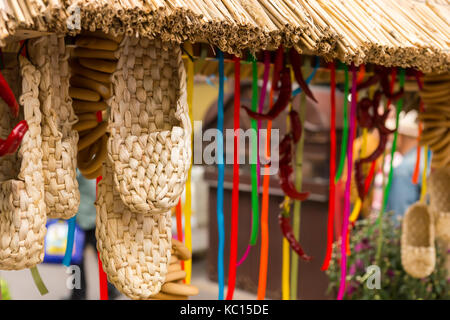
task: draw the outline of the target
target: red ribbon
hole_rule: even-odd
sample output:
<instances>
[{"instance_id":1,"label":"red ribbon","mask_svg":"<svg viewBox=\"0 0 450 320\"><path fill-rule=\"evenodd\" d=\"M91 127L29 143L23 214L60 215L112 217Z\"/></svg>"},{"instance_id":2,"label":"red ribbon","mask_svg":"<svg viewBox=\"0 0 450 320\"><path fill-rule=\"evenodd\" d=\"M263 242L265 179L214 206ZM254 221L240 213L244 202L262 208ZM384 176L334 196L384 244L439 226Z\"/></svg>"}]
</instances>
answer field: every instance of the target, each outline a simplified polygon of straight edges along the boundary
<instances>
[{"instance_id":1,"label":"red ribbon","mask_svg":"<svg viewBox=\"0 0 450 320\"><path fill-rule=\"evenodd\" d=\"M237 249L238 239L239 189L239 165L238 161L239 157L239 147L238 130L240 126L240 58L234 57L235 90L234 91L234 152L233 175L232 203L231 218L230 250L228 287L226 300L232 300L235 286L236 276Z\"/></svg>"},{"instance_id":2,"label":"red ribbon","mask_svg":"<svg viewBox=\"0 0 450 320\"><path fill-rule=\"evenodd\" d=\"M321 268L324 271L328 269L332 253L333 235L334 216L335 210L335 185L336 163L335 165L336 157L336 112L335 89L336 91L335 63L333 62L329 64L331 75L331 84L330 82L331 90L331 103L330 126L330 159L329 163L330 169L329 181L330 185L329 190L328 222L327 231L327 249L325 259Z\"/></svg>"},{"instance_id":3,"label":"red ribbon","mask_svg":"<svg viewBox=\"0 0 450 320\"><path fill-rule=\"evenodd\" d=\"M183 236L182 217L182 212L181 197L178 203L177 202L176 211L176 217L177 235L177 239L181 242L183 242ZM181 261L181 266L184 271L184 261Z\"/></svg>"}]
</instances>

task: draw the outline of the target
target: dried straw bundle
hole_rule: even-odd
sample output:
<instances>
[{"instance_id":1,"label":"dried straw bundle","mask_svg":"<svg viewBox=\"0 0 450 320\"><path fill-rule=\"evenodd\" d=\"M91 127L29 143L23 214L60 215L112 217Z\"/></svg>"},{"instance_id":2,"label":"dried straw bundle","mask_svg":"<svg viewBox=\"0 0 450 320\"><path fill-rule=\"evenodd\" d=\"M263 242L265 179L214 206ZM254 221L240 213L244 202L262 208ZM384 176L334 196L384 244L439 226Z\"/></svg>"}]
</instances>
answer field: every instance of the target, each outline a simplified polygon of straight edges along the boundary
<instances>
[{"instance_id":1,"label":"dried straw bundle","mask_svg":"<svg viewBox=\"0 0 450 320\"><path fill-rule=\"evenodd\" d=\"M108 157L112 164L115 187L126 206L134 212L147 213L163 213L175 206L183 190L190 164L191 154L191 129L186 98L185 71L179 45L172 46L157 40L153 41L143 38L133 38L125 37L119 48L117 70L113 76L113 95L107 102L111 106L109 124L111 133L108 143Z\"/></svg>"},{"instance_id":2,"label":"dried straw bundle","mask_svg":"<svg viewBox=\"0 0 450 320\"><path fill-rule=\"evenodd\" d=\"M160 214L146 213L137 213L130 211L123 202L114 185L111 164L108 159L103 167L103 177L98 186L98 198L96 202L97 213L96 220L96 228L97 246L104 269L108 276L108 280L117 287L117 289L132 299L146 299L159 292L166 276L171 255L171 215L169 211Z\"/></svg>"},{"instance_id":3,"label":"dried straw bundle","mask_svg":"<svg viewBox=\"0 0 450 320\"><path fill-rule=\"evenodd\" d=\"M21 146L16 154L0 158L0 204L1 208L0 223L0 269L11 270L17 270L33 267L43 261L44 253L44 238L46 231L46 207L44 199L44 181L42 165L41 115L39 97L40 72L25 58L20 55L20 71L22 78L22 92L19 101L23 108L23 117L28 123L29 128L23 139ZM11 130L13 123L12 119L8 116L9 110L2 100L0 104L1 116L0 127L2 136Z\"/></svg>"},{"instance_id":4,"label":"dried straw bundle","mask_svg":"<svg viewBox=\"0 0 450 320\"><path fill-rule=\"evenodd\" d=\"M63 36L51 35L38 38L31 41L29 49L31 57L41 74L39 97L41 103L42 121L42 143L43 157L42 161L45 185L45 199L47 207L48 218L57 218L68 219L75 215L78 210L80 198L76 176L76 161L78 134L71 126L78 120L72 108L72 100L69 95L69 79L70 75L68 63L69 53L65 45Z\"/></svg>"},{"instance_id":5,"label":"dried straw bundle","mask_svg":"<svg viewBox=\"0 0 450 320\"><path fill-rule=\"evenodd\" d=\"M347 63L374 63L389 66L416 67L425 72L441 72L450 70L450 27L448 19L450 8L447 0L422 1L400 0L281 0L277 1L263 0L130 0L126 1L92 0L51 1L47 3L40 0L19 0L17 5L13 0L0 5L0 43L20 27L57 32L76 33L80 30L69 30L66 22L73 18L74 8L79 8L81 27L92 31L98 29L107 33L133 35L179 43L186 41L205 41L227 52L239 55L248 50L253 52L265 49L276 49L280 44L330 59L337 58Z\"/></svg>"}]
</instances>

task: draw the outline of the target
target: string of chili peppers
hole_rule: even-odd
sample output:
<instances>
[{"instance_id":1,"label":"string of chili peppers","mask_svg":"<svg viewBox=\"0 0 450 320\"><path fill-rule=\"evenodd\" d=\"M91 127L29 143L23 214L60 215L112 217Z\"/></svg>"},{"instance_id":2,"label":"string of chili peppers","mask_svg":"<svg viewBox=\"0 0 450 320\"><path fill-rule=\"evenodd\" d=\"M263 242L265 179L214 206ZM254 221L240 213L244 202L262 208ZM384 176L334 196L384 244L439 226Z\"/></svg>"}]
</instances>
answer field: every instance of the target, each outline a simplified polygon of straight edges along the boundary
<instances>
[{"instance_id":1,"label":"string of chili peppers","mask_svg":"<svg viewBox=\"0 0 450 320\"><path fill-rule=\"evenodd\" d=\"M355 133L356 105L357 74L355 65L352 63L351 67L352 77L352 83L351 92L352 96L350 114L349 137L347 152L347 175L344 199L344 214L342 227L341 246L341 273L339 289L337 299L342 300L344 295L346 282L347 264L347 237L349 226L350 202L350 191L353 162L353 144Z\"/></svg>"},{"instance_id":2,"label":"string of chili peppers","mask_svg":"<svg viewBox=\"0 0 450 320\"><path fill-rule=\"evenodd\" d=\"M389 196L389 194L392 182L394 154L396 150L398 131L397 129L399 124L399 116L403 106L403 98L399 98L397 102L396 107L396 123L393 141L391 151L390 166L388 178L384 191L383 196L383 201L381 210L377 220L377 224L379 231L377 251L376 260L378 262L380 261L382 249L383 229L381 225L382 218L386 208ZM399 76L399 82L400 90L404 89L405 79L405 69L401 69ZM393 79L395 74L393 73Z\"/></svg>"},{"instance_id":3,"label":"string of chili peppers","mask_svg":"<svg viewBox=\"0 0 450 320\"><path fill-rule=\"evenodd\" d=\"M328 222L327 229L327 244L326 255L323 264L321 268L324 271L328 269L330 260L331 259L333 238L334 217L335 211L335 178L336 136L336 100L335 98L336 82L335 62L331 62L329 65L330 71L330 89L331 91L330 96L331 102L330 125L330 159L329 164L330 168L329 191Z\"/></svg>"},{"instance_id":4,"label":"string of chili peppers","mask_svg":"<svg viewBox=\"0 0 450 320\"><path fill-rule=\"evenodd\" d=\"M240 127L240 58L234 56L234 86L235 84L234 93L234 151L233 174L232 205L231 216L230 255L229 268L228 287L227 300L229 292L231 299L233 295L235 282L237 263L236 265L237 256L238 234L238 224L239 202L239 161L238 163L239 155L239 138L238 131Z\"/></svg>"},{"instance_id":5,"label":"string of chili peppers","mask_svg":"<svg viewBox=\"0 0 450 320\"><path fill-rule=\"evenodd\" d=\"M217 128L220 133L217 139L217 153L218 173L217 196L217 211L218 233L219 240L218 243L218 270L219 292L219 300L223 300L224 282L224 256L225 234L223 206L224 184L224 171L223 140L224 112L224 57L223 52L219 50L218 52L219 66L219 92L218 103ZM230 264L229 287L232 275L231 276L232 269ZM230 259L232 259L232 255L230 253Z\"/></svg>"},{"instance_id":6,"label":"string of chili peppers","mask_svg":"<svg viewBox=\"0 0 450 320\"><path fill-rule=\"evenodd\" d=\"M261 243L259 268L259 276L257 294L257 300L264 300L266 291L269 242L269 227L268 222L269 200L269 188L270 176L269 172L270 170L268 165L264 166L262 201L261 208ZM264 69L263 84L259 102L259 112L262 113L265 102L269 77L270 67L270 52L266 51L264 53ZM265 156L270 158L271 121L268 121L267 126L266 149ZM271 87L269 98L269 110L272 106L273 92L273 87ZM260 127L260 121L258 121L258 130ZM258 167L258 177L260 172Z\"/></svg>"},{"instance_id":7,"label":"string of chili peppers","mask_svg":"<svg viewBox=\"0 0 450 320\"><path fill-rule=\"evenodd\" d=\"M192 252L192 235L191 224L192 206L191 183L192 163L191 159L190 167L188 173L185 190L184 216L185 222L185 244L189 251ZM191 128L193 128L193 104L194 82L194 59L187 59L187 100L190 120L191 124ZM185 280L186 284L190 284L191 280L192 270L192 258L184 262L186 276ZM193 56L193 51L192 44L188 42L184 45L187 52L190 56ZM191 149L193 149L193 141L191 136Z\"/></svg>"}]
</instances>

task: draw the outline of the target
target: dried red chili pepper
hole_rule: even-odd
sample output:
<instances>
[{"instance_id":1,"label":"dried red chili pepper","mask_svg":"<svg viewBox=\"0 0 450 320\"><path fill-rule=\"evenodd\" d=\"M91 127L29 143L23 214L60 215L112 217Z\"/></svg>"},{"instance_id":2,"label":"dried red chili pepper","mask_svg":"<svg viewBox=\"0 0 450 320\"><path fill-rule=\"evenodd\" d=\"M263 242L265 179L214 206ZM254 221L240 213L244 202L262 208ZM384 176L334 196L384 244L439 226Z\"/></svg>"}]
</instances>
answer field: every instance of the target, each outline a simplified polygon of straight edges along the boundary
<instances>
[{"instance_id":1,"label":"dried red chili pepper","mask_svg":"<svg viewBox=\"0 0 450 320\"><path fill-rule=\"evenodd\" d=\"M295 110L291 110L289 113L289 116L291 124L291 130L294 143L296 143L300 140L302 131L302 126L299 115L298 114Z\"/></svg>"},{"instance_id":2,"label":"dried red chili pepper","mask_svg":"<svg viewBox=\"0 0 450 320\"><path fill-rule=\"evenodd\" d=\"M317 101L305 80L304 79L301 71L302 61L301 56L295 49L291 48L289 51L289 56L293 71L297 82L304 93L310 98L317 103Z\"/></svg>"},{"instance_id":3,"label":"dried red chili pepper","mask_svg":"<svg viewBox=\"0 0 450 320\"><path fill-rule=\"evenodd\" d=\"M279 223L283 236L287 239L291 249L299 255L299 257L306 261L308 261L312 260L312 257L308 256L304 251L300 244L296 239L291 226L289 217L289 213L285 211L283 211L278 215Z\"/></svg>"},{"instance_id":4,"label":"dried red chili pepper","mask_svg":"<svg viewBox=\"0 0 450 320\"><path fill-rule=\"evenodd\" d=\"M284 52L283 45L282 47L281 44L276 53L276 55L274 63L274 74L273 78L274 90L278 91L280 88L278 84L280 78L280 74L283 68L284 56Z\"/></svg>"},{"instance_id":5,"label":"dried red chili pepper","mask_svg":"<svg viewBox=\"0 0 450 320\"><path fill-rule=\"evenodd\" d=\"M15 153L20 145L24 136L28 129L28 125L26 121L27 120L22 120L15 126L9 135L6 140L0 139L0 156L2 156Z\"/></svg>"},{"instance_id":6,"label":"dried red chili pepper","mask_svg":"<svg viewBox=\"0 0 450 320\"><path fill-rule=\"evenodd\" d=\"M267 114L262 114L252 111L249 107L243 106L249 116L257 120L272 120L276 118L288 105L291 98L292 88L290 72L288 68L283 68L281 75L281 85L279 94L278 99L276 102Z\"/></svg>"},{"instance_id":7,"label":"dried red chili pepper","mask_svg":"<svg viewBox=\"0 0 450 320\"><path fill-rule=\"evenodd\" d=\"M357 89L358 91L369 87L376 84L380 80L380 76L377 74L375 74L367 79L366 81L362 82L357 85Z\"/></svg>"},{"instance_id":8,"label":"dried red chili pepper","mask_svg":"<svg viewBox=\"0 0 450 320\"><path fill-rule=\"evenodd\" d=\"M10 108L11 111L14 117L17 117L19 112L19 105L11 89L6 80L0 72L0 96L7 104Z\"/></svg>"}]
</instances>

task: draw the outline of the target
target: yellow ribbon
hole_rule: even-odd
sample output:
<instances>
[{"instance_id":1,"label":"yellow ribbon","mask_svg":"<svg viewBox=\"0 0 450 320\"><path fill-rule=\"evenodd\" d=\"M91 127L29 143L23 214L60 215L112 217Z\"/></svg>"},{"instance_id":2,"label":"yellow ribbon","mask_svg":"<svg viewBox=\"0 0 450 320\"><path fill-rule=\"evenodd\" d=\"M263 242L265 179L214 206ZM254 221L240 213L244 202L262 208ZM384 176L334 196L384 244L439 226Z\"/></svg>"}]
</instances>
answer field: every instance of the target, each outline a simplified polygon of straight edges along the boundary
<instances>
[{"instance_id":1,"label":"yellow ribbon","mask_svg":"<svg viewBox=\"0 0 450 320\"><path fill-rule=\"evenodd\" d=\"M289 243L285 237L283 237L282 244L282 300L290 300L290 259L289 253L290 251L290 247ZM287 212L290 212L289 197L285 196L284 206L284 210Z\"/></svg>"},{"instance_id":2,"label":"yellow ribbon","mask_svg":"<svg viewBox=\"0 0 450 320\"><path fill-rule=\"evenodd\" d=\"M357 220L361 211L362 203L361 198L360 200L359 196L354 205L354 206L353 210L349 218L350 222L353 222ZM362 142L360 154L360 158L365 156L366 155L367 147L367 138L368 132L367 128L363 128Z\"/></svg>"},{"instance_id":3,"label":"yellow ribbon","mask_svg":"<svg viewBox=\"0 0 450 320\"><path fill-rule=\"evenodd\" d=\"M189 170L186 184L185 195L184 212L185 224L185 244L191 253L192 251L192 243L191 220L191 215L192 211L191 202L191 178L192 160L191 162L191 166ZM191 59L187 59L187 100L189 111L189 115L191 123L191 128L193 128L193 117L192 113L193 103L194 79L194 63ZM186 274L185 283L189 284L191 280L192 268L192 261L191 259L184 262L184 266ZM193 53L193 49L191 43L185 43L184 48L192 57ZM192 137L191 139L191 148L192 146Z\"/></svg>"}]
</instances>

